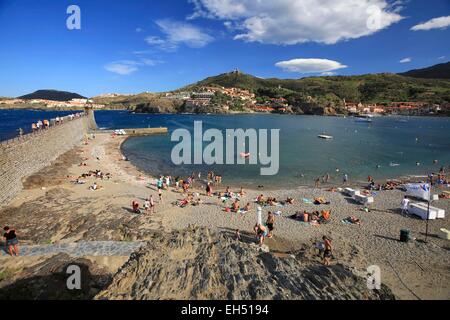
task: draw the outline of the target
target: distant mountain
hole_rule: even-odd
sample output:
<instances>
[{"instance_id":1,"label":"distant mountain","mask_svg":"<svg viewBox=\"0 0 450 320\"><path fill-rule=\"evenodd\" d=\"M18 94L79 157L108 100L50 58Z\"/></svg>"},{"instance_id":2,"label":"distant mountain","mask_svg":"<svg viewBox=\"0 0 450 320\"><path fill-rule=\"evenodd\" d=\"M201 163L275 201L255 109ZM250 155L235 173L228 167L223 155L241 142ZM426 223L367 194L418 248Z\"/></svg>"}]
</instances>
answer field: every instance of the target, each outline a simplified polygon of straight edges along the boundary
<instances>
[{"instance_id":1,"label":"distant mountain","mask_svg":"<svg viewBox=\"0 0 450 320\"><path fill-rule=\"evenodd\" d=\"M69 101L73 99L86 99L86 98L76 93L67 92L63 91L51 90L39 90L29 94L25 95L17 98L22 99L28 100L37 99L42 99L56 101Z\"/></svg>"},{"instance_id":2,"label":"distant mountain","mask_svg":"<svg viewBox=\"0 0 450 320\"><path fill-rule=\"evenodd\" d=\"M450 79L450 62L439 64L427 68L411 70L407 72L403 73L400 73L400 75L405 76L417 78L432 79Z\"/></svg>"}]
</instances>

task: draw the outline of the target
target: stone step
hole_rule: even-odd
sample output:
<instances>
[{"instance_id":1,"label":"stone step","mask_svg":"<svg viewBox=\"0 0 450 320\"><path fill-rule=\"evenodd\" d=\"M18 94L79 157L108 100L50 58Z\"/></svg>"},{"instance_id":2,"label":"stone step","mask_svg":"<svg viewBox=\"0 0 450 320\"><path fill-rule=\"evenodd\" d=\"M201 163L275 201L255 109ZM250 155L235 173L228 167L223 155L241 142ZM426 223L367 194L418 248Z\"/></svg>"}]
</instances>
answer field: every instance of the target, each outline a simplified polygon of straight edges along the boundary
<instances>
[{"instance_id":1,"label":"stone step","mask_svg":"<svg viewBox=\"0 0 450 320\"><path fill-rule=\"evenodd\" d=\"M75 257L92 256L128 256L146 243L137 241L133 242L117 241L84 241L82 242L62 244L38 245L29 245L19 246L20 256L39 256L56 254L61 253L65 253ZM0 251L0 256L8 256L3 245Z\"/></svg>"}]
</instances>

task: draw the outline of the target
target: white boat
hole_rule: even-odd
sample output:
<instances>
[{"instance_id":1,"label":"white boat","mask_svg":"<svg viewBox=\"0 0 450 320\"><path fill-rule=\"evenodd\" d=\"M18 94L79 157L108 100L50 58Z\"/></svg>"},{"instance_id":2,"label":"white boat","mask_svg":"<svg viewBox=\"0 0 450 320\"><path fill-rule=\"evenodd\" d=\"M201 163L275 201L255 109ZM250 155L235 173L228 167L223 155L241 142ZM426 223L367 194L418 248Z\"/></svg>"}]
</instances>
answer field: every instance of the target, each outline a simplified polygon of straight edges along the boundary
<instances>
[{"instance_id":1,"label":"white boat","mask_svg":"<svg viewBox=\"0 0 450 320\"><path fill-rule=\"evenodd\" d=\"M327 135L318 135L318 138L324 139L328 140L333 139L333 136Z\"/></svg>"},{"instance_id":2,"label":"white boat","mask_svg":"<svg viewBox=\"0 0 450 320\"><path fill-rule=\"evenodd\" d=\"M369 114L363 114L355 116L357 118L356 121L357 122L362 122L371 123L372 121L373 115Z\"/></svg>"}]
</instances>

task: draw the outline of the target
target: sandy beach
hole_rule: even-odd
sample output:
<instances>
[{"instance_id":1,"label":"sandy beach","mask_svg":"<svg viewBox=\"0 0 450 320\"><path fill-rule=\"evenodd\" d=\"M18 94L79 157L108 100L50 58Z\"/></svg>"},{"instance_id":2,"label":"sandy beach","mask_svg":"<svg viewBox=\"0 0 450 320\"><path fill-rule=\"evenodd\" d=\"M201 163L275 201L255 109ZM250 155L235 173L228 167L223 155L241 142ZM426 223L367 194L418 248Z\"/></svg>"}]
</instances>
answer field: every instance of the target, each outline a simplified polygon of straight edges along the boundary
<instances>
[{"instance_id":1,"label":"sandy beach","mask_svg":"<svg viewBox=\"0 0 450 320\"><path fill-rule=\"evenodd\" d=\"M339 192L326 191L326 188L299 187L291 190L248 190L240 205L251 202L251 211L245 214L224 212L225 204L217 197L206 197L204 187L197 183L199 196L204 202L200 206L174 207L173 202L185 198L181 192L172 188L163 192L163 202L159 204L155 178L141 172L128 161L123 161L120 146L125 138L97 132L95 138L61 156L53 165L30 177L24 183L25 189L6 207L0 210L0 224L12 226L17 229L21 245L42 245L91 241L149 241L155 233L167 232L184 229L190 226L203 226L219 232L232 234L238 228L244 236L250 235L256 219L256 205L251 201L261 194L283 200L290 196L295 199L294 204L283 207L263 207L263 219L267 217L267 212L281 210L281 215L276 218L274 237L265 241L270 251L281 255L307 247L311 247L325 235L333 238L334 256L333 264L342 263L362 272L370 265L380 265L382 282L387 285L398 299L450 299L450 257L448 240L442 240L437 235L440 228L450 229L450 201L441 199L433 205L446 210L447 218L430 221L428 242L424 243L426 222L414 217L401 214L400 205L404 193L398 190L378 192L370 212L365 212L351 199ZM331 223L315 226L288 218L296 211L331 210ZM149 215L135 215L131 209L131 202L136 199L141 205L151 194L156 202L156 213ZM111 179L99 179L88 177L85 184L75 184L71 182L84 173L97 169L112 175ZM24 267L42 262L42 257L21 257L16 277L20 277L20 272ZM0 271L13 268L15 259L4 254L0 256ZM113 272L120 267L120 263L96 258L95 261ZM331 204L319 206L303 203L302 198L313 199L322 196ZM398 241L401 229L408 229L415 240L408 243ZM360 225L344 224L341 220L354 215L363 221ZM100 187L96 192L88 189L95 181ZM227 187L225 178L220 190ZM349 183L357 189L362 186ZM317 256L317 265L322 262Z\"/></svg>"}]
</instances>

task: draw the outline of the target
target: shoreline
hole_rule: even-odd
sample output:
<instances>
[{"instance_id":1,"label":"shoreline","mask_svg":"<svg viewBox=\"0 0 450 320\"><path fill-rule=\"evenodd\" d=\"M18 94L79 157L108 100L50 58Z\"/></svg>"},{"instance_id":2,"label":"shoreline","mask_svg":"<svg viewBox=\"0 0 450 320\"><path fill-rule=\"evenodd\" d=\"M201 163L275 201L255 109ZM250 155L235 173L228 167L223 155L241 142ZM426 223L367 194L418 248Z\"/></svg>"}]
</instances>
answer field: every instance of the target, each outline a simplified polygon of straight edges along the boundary
<instances>
[{"instance_id":1,"label":"shoreline","mask_svg":"<svg viewBox=\"0 0 450 320\"><path fill-rule=\"evenodd\" d=\"M389 178L377 178L376 182L382 185L390 181L398 182L402 184L407 183L424 183L429 177L425 174L410 174L406 175L402 175ZM278 185L268 186L265 185L261 188L246 185L244 189L255 191L274 191L288 188L290 187L296 189L315 188L313 180L310 184L303 184L299 182L294 185L282 186ZM152 179L156 179L159 175L141 168L130 160L127 161L140 173L147 176ZM342 183L337 182L324 184L322 181L317 189L324 189L339 188L343 187ZM123 145L126 141L136 137L128 136L123 136L118 148L122 156L127 157L122 148ZM368 181L358 180L350 180L349 184L354 185L358 185L359 188L364 188L368 185ZM241 185L234 183L223 183L221 188L226 189L222 186L229 186L233 188L240 188ZM207 181L202 178L202 186L206 187ZM257 185L259 183L252 183L253 185ZM342 176L342 174L338 174L338 176ZM203 175L206 172L202 172ZM164 173L160 174L164 176Z\"/></svg>"}]
</instances>

